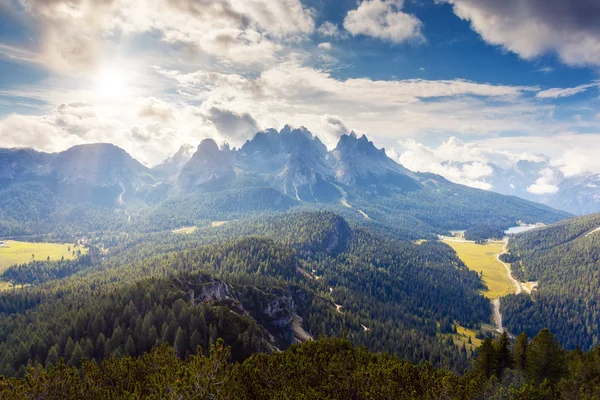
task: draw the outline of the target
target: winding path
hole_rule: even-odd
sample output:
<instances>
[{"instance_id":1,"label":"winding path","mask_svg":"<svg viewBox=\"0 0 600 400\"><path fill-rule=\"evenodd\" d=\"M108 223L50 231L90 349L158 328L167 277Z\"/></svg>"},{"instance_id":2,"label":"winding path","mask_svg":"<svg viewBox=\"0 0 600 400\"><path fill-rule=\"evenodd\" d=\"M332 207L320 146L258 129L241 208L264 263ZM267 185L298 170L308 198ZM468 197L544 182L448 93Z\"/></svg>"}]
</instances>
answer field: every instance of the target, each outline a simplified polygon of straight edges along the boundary
<instances>
[{"instance_id":1,"label":"winding path","mask_svg":"<svg viewBox=\"0 0 600 400\"><path fill-rule=\"evenodd\" d=\"M496 255L496 260L500 263L506 268L507 274L512 283L515 288L514 294L520 294L522 291L522 284L513 277L510 265L504 262L500 259L500 256L507 253L508 239L509 238L505 238L504 241L503 252ZM504 330L502 319L502 315L500 311L500 298L497 298L492 301L493 309L493 316L496 326L496 332L502 333Z\"/></svg>"}]
</instances>

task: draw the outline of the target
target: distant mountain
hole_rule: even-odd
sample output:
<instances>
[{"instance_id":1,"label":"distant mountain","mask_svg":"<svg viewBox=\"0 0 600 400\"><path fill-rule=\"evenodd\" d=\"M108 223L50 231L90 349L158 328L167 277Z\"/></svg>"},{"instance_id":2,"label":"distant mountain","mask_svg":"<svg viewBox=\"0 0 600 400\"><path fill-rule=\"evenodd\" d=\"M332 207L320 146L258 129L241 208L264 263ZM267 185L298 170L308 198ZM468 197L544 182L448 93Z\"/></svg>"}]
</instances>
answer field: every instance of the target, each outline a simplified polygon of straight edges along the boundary
<instances>
[{"instance_id":1,"label":"distant mountain","mask_svg":"<svg viewBox=\"0 0 600 400\"><path fill-rule=\"evenodd\" d=\"M55 180L58 194L75 200L109 205L115 203L119 204L135 198L137 192L142 191L155 181L150 170L134 159L122 149L111 144L87 144L73 147L56 155L47 166L40 169L40 174Z\"/></svg>"},{"instance_id":2,"label":"distant mountain","mask_svg":"<svg viewBox=\"0 0 600 400\"><path fill-rule=\"evenodd\" d=\"M114 208L135 207L136 215L129 229L151 230L204 223L208 220L238 219L257 214L299 209L324 208L336 210L352 221L374 225L386 233L392 226L396 233L407 238L417 238L451 229L465 229L477 224L488 223L509 227L517 221L550 223L569 216L543 205L455 184L438 175L412 172L388 157L384 149L379 149L364 135L359 137L354 133L342 136L334 149L330 152L319 138L304 128L296 129L286 125L281 131L269 130L258 133L239 149L231 149L227 144L219 147L213 139L204 139L190 158L190 147L183 147L173 156L151 170L143 166L122 149L110 144L97 144L76 146L59 154L46 154L28 150L3 150L0 155L4 185L16 190L16 184L34 181L56 196L62 208L70 209L69 204L93 204L107 208L104 214ZM19 222L18 213L11 216L15 224L29 224L32 219L41 230L46 216L29 217ZM30 186L19 186L19 191L32 190Z\"/></svg>"},{"instance_id":3,"label":"distant mountain","mask_svg":"<svg viewBox=\"0 0 600 400\"><path fill-rule=\"evenodd\" d=\"M204 139L199 145L197 150L187 163L183 167L178 178L178 186L185 189L214 189L227 183L235 178L234 163L234 154L227 145L220 149L213 139Z\"/></svg>"},{"instance_id":4,"label":"distant mountain","mask_svg":"<svg viewBox=\"0 0 600 400\"><path fill-rule=\"evenodd\" d=\"M578 215L583 215L600 212L600 174L581 174L572 177L566 178L558 185L559 191L554 195L544 200L545 203L558 209L565 210Z\"/></svg>"},{"instance_id":5,"label":"distant mountain","mask_svg":"<svg viewBox=\"0 0 600 400\"><path fill-rule=\"evenodd\" d=\"M167 180L178 175L187 162L188 162L194 153L195 149L192 145L185 144L181 146L177 152L173 156L168 158L158 165L152 168L152 174L158 178Z\"/></svg>"},{"instance_id":6,"label":"distant mountain","mask_svg":"<svg viewBox=\"0 0 600 400\"><path fill-rule=\"evenodd\" d=\"M252 140L248 140L242 147L238 153L238 164L241 169L264 177L285 194L300 201L308 201L313 202L334 200L340 197L340 193L332 183L333 177L332 163L326 147L317 137L304 128L296 129L286 126L279 132L272 130L258 133Z\"/></svg>"},{"instance_id":7,"label":"distant mountain","mask_svg":"<svg viewBox=\"0 0 600 400\"><path fill-rule=\"evenodd\" d=\"M387 156L384 149L377 149L371 141L363 134L359 139L353 131L351 134L342 136L332 154L335 160L335 176L338 182L345 185L351 185L368 186L380 183L391 183L407 190L414 190L420 187L415 174L394 161Z\"/></svg>"},{"instance_id":8,"label":"distant mountain","mask_svg":"<svg viewBox=\"0 0 600 400\"><path fill-rule=\"evenodd\" d=\"M28 148L16 148L14 149L0 149L0 187L4 181L7 184L16 179L22 179L26 176L37 172L41 168L49 163L54 155L41 152Z\"/></svg>"},{"instance_id":9,"label":"distant mountain","mask_svg":"<svg viewBox=\"0 0 600 400\"><path fill-rule=\"evenodd\" d=\"M67 184L84 184L92 186L108 187L123 184L138 189L144 185L153 181L150 175L150 170L137 161L121 148L111 144L87 144L75 146L63 152L57 154L49 165L49 170L44 173L56 177L58 181Z\"/></svg>"},{"instance_id":10,"label":"distant mountain","mask_svg":"<svg viewBox=\"0 0 600 400\"><path fill-rule=\"evenodd\" d=\"M538 161L520 160L510 167L505 167L492 163L485 164L492 169L492 173L488 176L477 178L481 182L490 185L492 191L506 195L518 196L524 199L548 205L556 209L561 210L577 215L583 215L600 212L600 174L586 173L566 178L560 169L552 165L550 158L537 154ZM553 177L546 183L557 188L555 192L548 189L540 191L536 189L538 181L544 174ZM461 170L471 162L442 162L442 165L455 168Z\"/></svg>"}]
</instances>

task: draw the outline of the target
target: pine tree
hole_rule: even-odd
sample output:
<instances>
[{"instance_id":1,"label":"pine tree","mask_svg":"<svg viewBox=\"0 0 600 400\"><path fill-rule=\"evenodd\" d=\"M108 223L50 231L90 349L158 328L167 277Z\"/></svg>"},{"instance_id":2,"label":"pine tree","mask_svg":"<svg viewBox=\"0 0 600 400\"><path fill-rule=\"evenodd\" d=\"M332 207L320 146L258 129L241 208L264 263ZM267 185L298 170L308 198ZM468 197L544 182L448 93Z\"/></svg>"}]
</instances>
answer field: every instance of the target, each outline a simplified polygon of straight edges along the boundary
<instances>
[{"instance_id":1,"label":"pine tree","mask_svg":"<svg viewBox=\"0 0 600 400\"><path fill-rule=\"evenodd\" d=\"M147 342L149 346L149 347L153 347L157 345L159 342L159 336L157 331L155 327L153 326L152 326L149 331Z\"/></svg>"},{"instance_id":2,"label":"pine tree","mask_svg":"<svg viewBox=\"0 0 600 400\"><path fill-rule=\"evenodd\" d=\"M527 350L527 365L526 369L529 377L537 384L539 384L546 379L553 383L557 382L567 373L566 362L566 356L564 350L560 348L552 333L546 328L540 331L532 341Z\"/></svg>"},{"instance_id":3,"label":"pine tree","mask_svg":"<svg viewBox=\"0 0 600 400\"><path fill-rule=\"evenodd\" d=\"M57 362L59 358L58 354L57 345L53 345L50 349L46 358L46 368L47 368L51 365L55 365Z\"/></svg>"},{"instance_id":4,"label":"pine tree","mask_svg":"<svg viewBox=\"0 0 600 400\"><path fill-rule=\"evenodd\" d=\"M83 356L83 352L82 348L79 343L80 342L77 342L74 347L72 354L69 360L68 365L71 366L80 367Z\"/></svg>"},{"instance_id":5,"label":"pine tree","mask_svg":"<svg viewBox=\"0 0 600 400\"><path fill-rule=\"evenodd\" d=\"M476 362L476 369L484 374L488 378L493 374L496 369L496 358L494 346L491 339L488 336L483 342L478 349L478 356Z\"/></svg>"},{"instance_id":6,"label":"pine tree","mask_svg":"<svg viewBox=\"0 0 600 400\"><path fill-rule=\"evenodd\" d=\"M200 346L201 348L202 344L202 338L197 330L194 330L190 338L190 341L189 346L192 354L202 354L202 350L198 351L198 347Z\"/></svg>"},{"instance_id":7,"label":"pine tree","mask_svg":"<svg viewBox=\"0 0 600 400\"><path fill-rule=\"evenodd\" d=\"M128 338L126 342L124 350L124 354L132 356L136 355L136 347L134 342L131 336L128 336Z\"/></svg>"},{"instance_id":8,"label":"pine tree","mask_svg":"<svg viewBox=\"0 0 600 400\"><path fill-rule=\"evenodd\" d=\"M72 338L70 337L69 337L65 346L64 355L64 359L66 360L70 360L71 356L75 346L75 344Z\"/></svg>"},{"instance_id":9,"label":"pine tree","mask_svg":"<svg viewBox=\"0 0 600 400\"><path fill-rule=\"evenodd\" d=\"M527 352L528 344L529 340L527 334L524 332L518 336L514 345L514 359L516 368L521 371L525 371L526 369Z\"/></svg>"},{"instance_id":10,"label":"pine tree","mask_svg":"<svg viewBox=\"0 0 600 400\"><path fill-rule=\"evenodd\" d=\"M183 331L180 326L177 330L175 338L175 346L177 353L178 357L183 358L187 349L187 337L184 331Z\"/></svg>"},{"instance_id":11,"label":"pine tree","mask_svg":"<svg viewBox=\"0 0 600 400\"><path fill-rule=\"evenodd\" d=\"M504 331L501 336L495 347L495 352L496 360L495 364L496 370L496 376L500 379L505 369L512 369L514 365L514 362L511 350L509 349L510 341L508 335L506 331Z\"/></svg>"}]
</instances>

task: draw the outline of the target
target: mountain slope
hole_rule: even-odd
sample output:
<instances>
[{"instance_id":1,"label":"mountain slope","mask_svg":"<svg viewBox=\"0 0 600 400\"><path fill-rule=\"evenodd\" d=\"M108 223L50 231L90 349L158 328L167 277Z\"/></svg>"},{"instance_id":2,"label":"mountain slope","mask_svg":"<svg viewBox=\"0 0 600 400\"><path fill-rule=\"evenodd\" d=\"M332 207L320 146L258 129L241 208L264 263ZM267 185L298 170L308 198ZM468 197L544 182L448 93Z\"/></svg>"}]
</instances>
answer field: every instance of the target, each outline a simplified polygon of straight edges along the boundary
<instances>
[{"instance_id":1,"label":"mountain slope","mask_svg":"<svg viewBox=\"0 0 600 400\"><path fill-rule=\"evenodd\" d=\"M11 178L0 180L0 192L7 190L21 198L37 199L36 188L49 194L49 204L56 204L53 210L32 206L27 213L8 212L6 220L0 222L6 232L49 232L61 226L51 214L63 213L75 217L71 210L83 206L99 209L107 223L97 228L153 231L241 218L292 209L311 210L328 209L342 214L348 219L385 231L393 231L405 238L417 239L445 232L450 229L464 229L477 225L493 223L505 228L515 225L517 221L553 223L570 215L539 204L454 184L437 175L412 172L389 158L383 149L377 149L367 136L343 135L335 149L330 152L317 137L304 128L296 129L287 126L280 131L270 130L258 133L238 150L225 145L220 148L212 138L203 140L188 161L184 149L151 171L116 146L105 144L76 146L62 153L46 155L28 150L0 152L0 164L4 175ZM74 218L67 223L85 233L86 222ZM127 224L115 223L125 213ZM24 185L33 182L38 186Z\"/></svg>"},{"instance_id":2,"label":"mountain slope","mask_svg":"<svg viewBox=\"0 0 600 400\"><path fill-rule=\"evenodd\" d=\"M410 171L395 162L388 157L383 149L376 149L372 142L364 135L359 138L353 131L350 135L342 135L337 145L332 154L336 161L334 169L336 178L339 183L346 185L371 186L377 183L387 183L394 184L405 190L414 190L419 188L419 184L414 179L414 174Z\"/></svg>"},{"instance_id":3,"label":"mountain slope","mask_svg":"<svg viewBox=\"0 0 600 400\"><path fill-rule=\"evenodd\" d=\"M565 210L578 215L583 215L600 212L600 174L585 174L578 175L564 179L559 185L559 191L545 202L554 208Z\"/></svg>"},{"instance_id":4,"label":"mountain slope","mask_svg":"<svg viewBox=\"0 0 600 400\"><path fill-rule=\"evenodd\" d=\"M152 173L155 177L166 180L176 177L184 166L190 159L195 151L192 145L182 145L173 156L168 158L158 165L152 168Z\"/></svg>"},{"instance_id":5,"label":"mountain slope","mask_svg":"<svg viewBox=\"0 0 600 400\"><path fill-rule=\"evenodd\" d=\"M513 332L526 331L529 335L541 326L550 328L556 335L559 341L569 349L578 346L585 350L600 344L600 304L595 300L600 289L600 213L566 220L550 226L533 230L516 236L510 240L507 261L511 262L514 275L524 281L538 281L538 289L530 295L524 294L502 298L502 306L507 328Z\"/></svg>"},{"instance_id":6,"label":"mountain slope","mask_svg":"<svg viewBox=\"0 0 600 400\"><path fill-rule=\"evenodd\" d=\"M185 190L213 190L223 187L228 183L235 179L234 162L234 155L227 146L220 149L214 140L210 139L204 139L199 145L197 150L187 163L183 167L179 175L177 182L178 186Z\"/></svg>"}]
</instances>

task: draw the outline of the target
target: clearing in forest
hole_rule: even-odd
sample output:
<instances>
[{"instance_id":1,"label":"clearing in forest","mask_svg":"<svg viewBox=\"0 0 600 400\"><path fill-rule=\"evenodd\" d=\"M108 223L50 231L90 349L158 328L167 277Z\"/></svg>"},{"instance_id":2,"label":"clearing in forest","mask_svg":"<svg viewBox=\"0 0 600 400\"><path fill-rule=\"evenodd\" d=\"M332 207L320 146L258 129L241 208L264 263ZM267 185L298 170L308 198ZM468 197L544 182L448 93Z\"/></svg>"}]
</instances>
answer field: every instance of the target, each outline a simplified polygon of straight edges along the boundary
<instances>
[{"instance_id":1,"label":"clearing in forest","mask_svg":"<svg viewBox=\"0 0 600 400\"><path fill-rule=\"evenodd\" d=\"M63 259L73 259L77 257L79 251L83 254L87 253L87 248L80 246L76 246L72 243L68 244L50 243L39 243L12 241L2 241L3 246L0 246L0 273L15 264L23 264L34 260L41 261L45 261L49 257L51 261L57 261Z\"/></svg>"},{"instance_id":2,"label":"clearing in forest","mask_svg":"<svg viewBox=\"0 0 600 400\"><path fill-rule=\"evenodd\" d=\"M444 240L444 242L453 248L459 257L466 265L470 269L479 273L483 273L482 279L489 289L481 293L492 300L515 292L516 288L514 284L510 278L504 265L497 259L497 255L503 253L504 242L489 242L485 244L477 244L473 242Z\"/></svg>"},{"instance_id":3,"label":"clearing in forest","mask_svg":"<svg viewBox=\"0 0 600 400\"><path fill-rule=\"evenodd\" d=\"M197 228L196 226L191 226L193 227L185 227L178 229L172 230L172 233L177 234L190 234L195 232Z\"/></svg>"}]
</instances>

